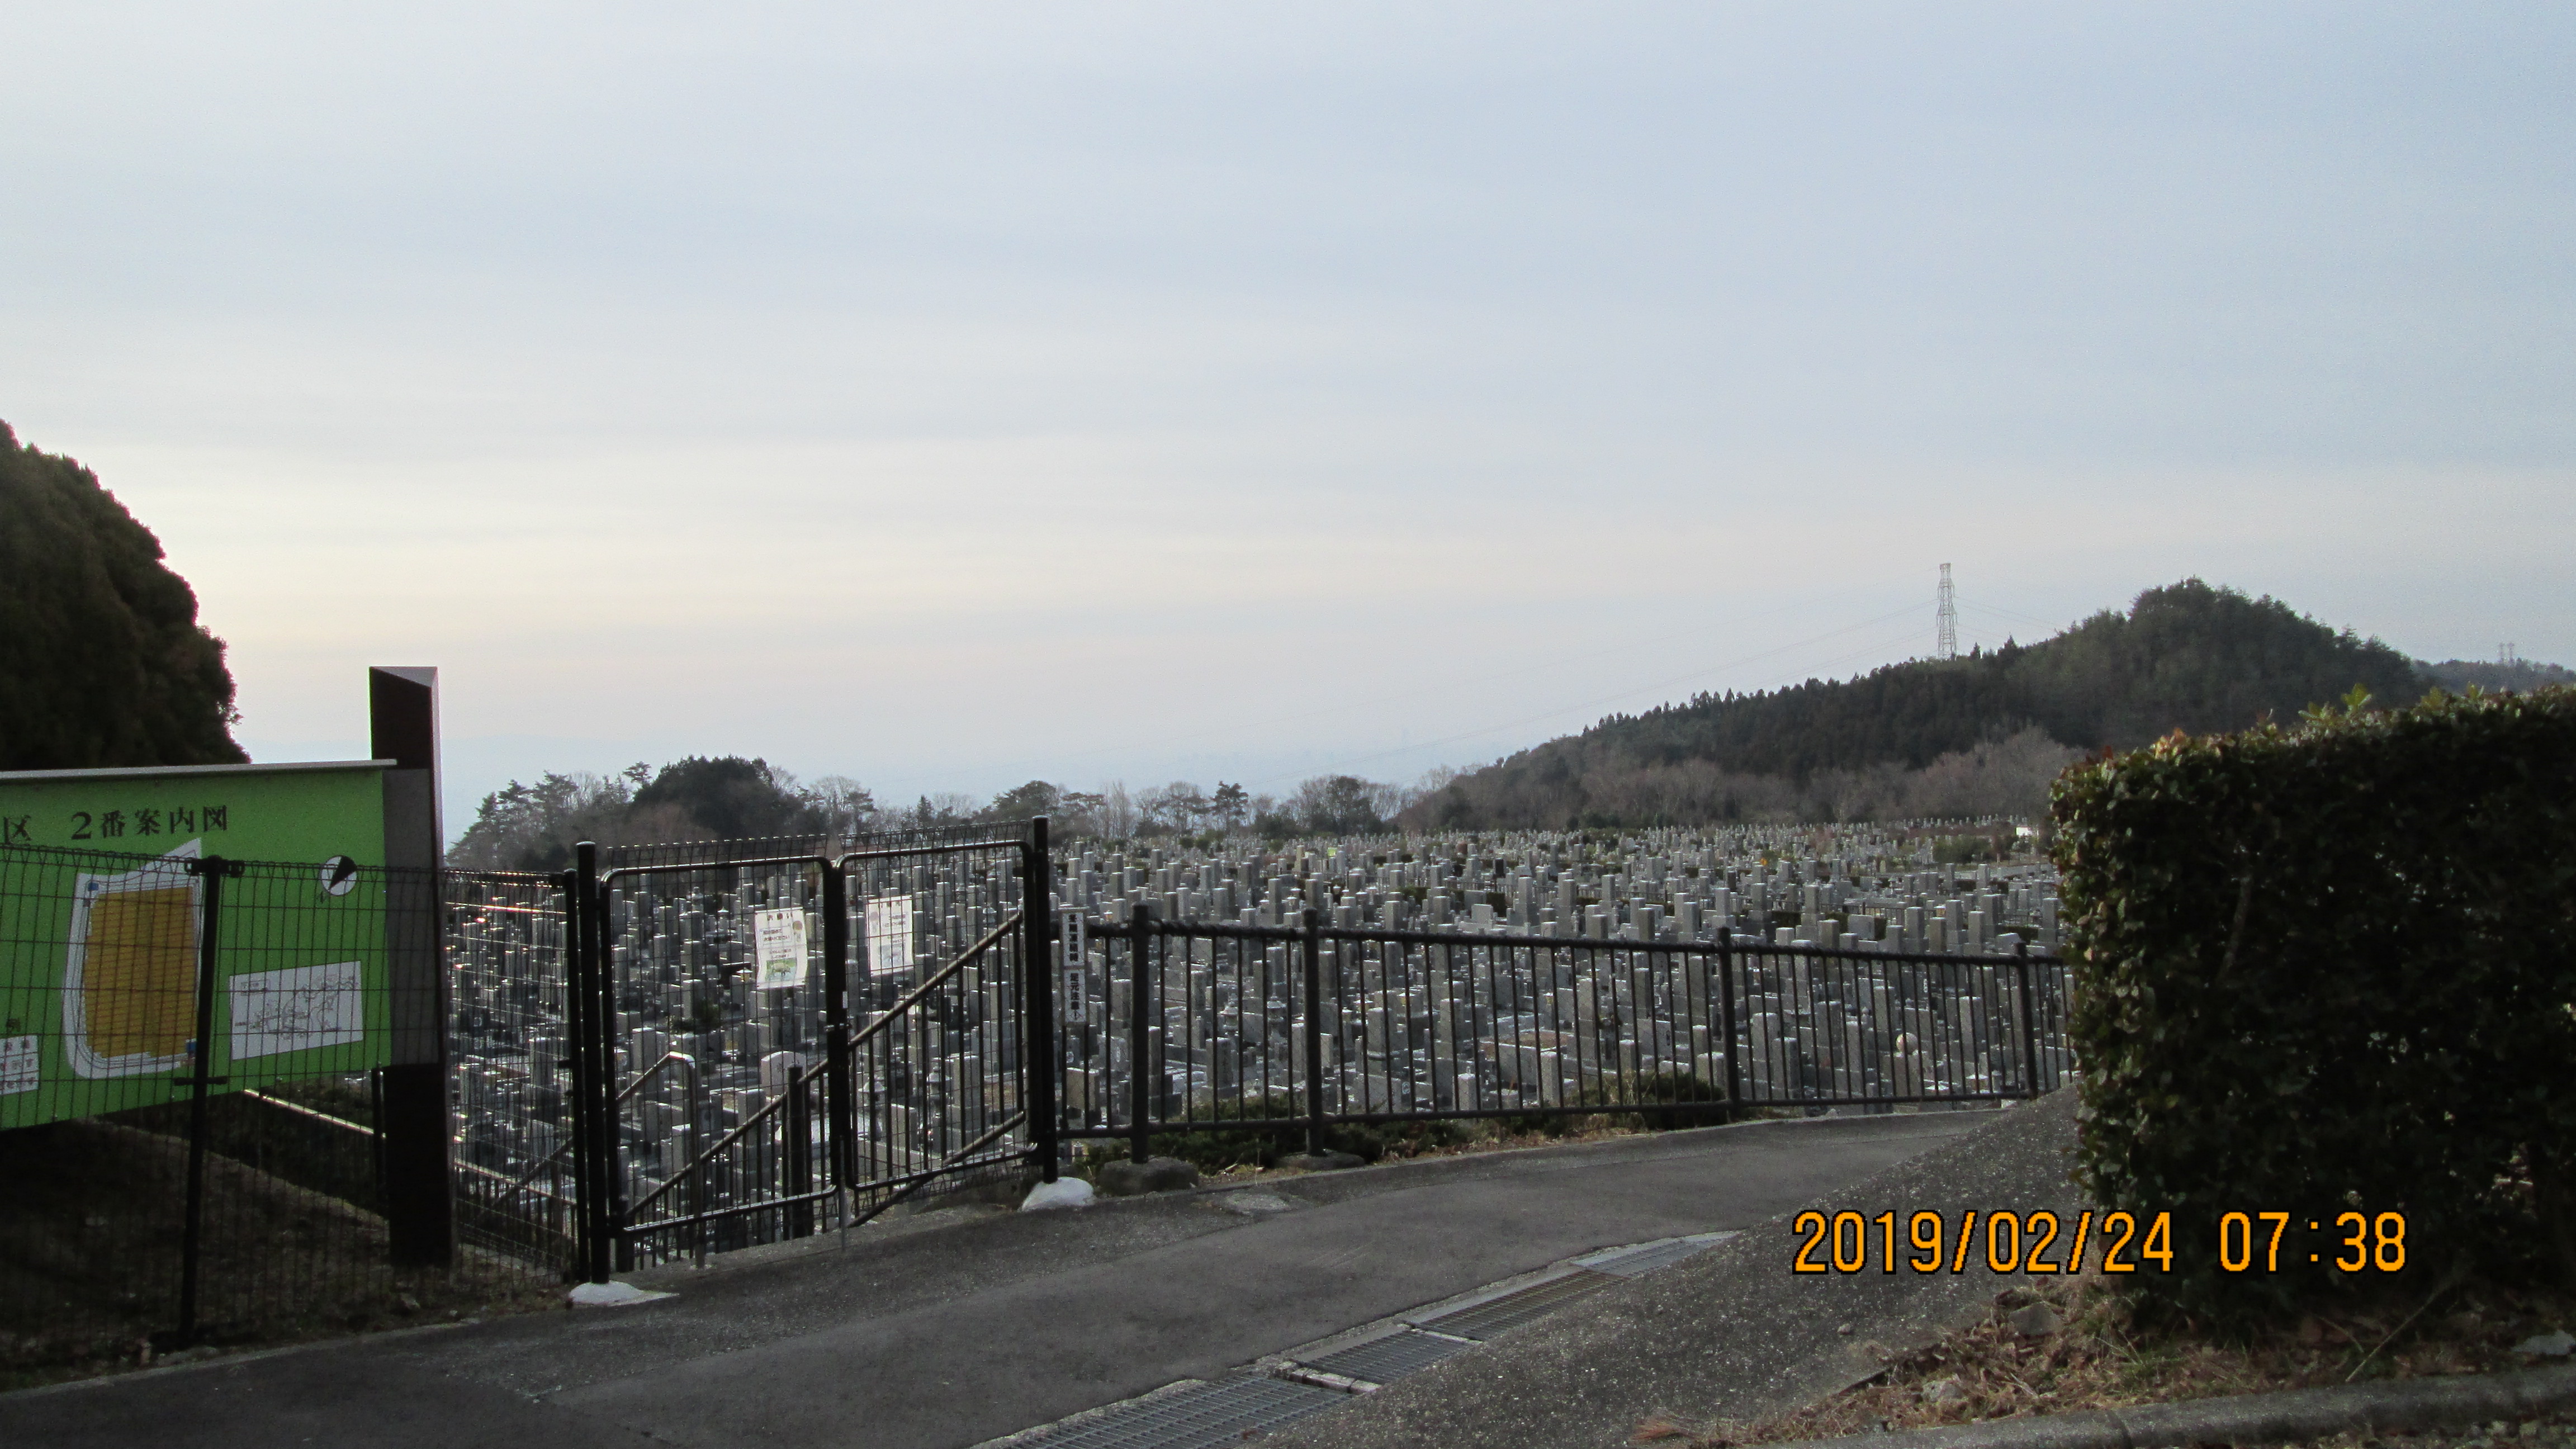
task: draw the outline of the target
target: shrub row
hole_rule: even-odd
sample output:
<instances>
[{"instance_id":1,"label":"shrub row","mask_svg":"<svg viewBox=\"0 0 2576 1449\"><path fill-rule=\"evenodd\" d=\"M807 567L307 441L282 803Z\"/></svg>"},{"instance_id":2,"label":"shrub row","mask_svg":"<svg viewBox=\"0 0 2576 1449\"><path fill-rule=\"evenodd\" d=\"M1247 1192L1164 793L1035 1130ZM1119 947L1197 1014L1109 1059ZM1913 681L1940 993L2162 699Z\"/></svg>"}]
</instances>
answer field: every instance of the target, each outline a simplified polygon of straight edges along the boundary
<instances>
[{"instance_id":1,"label":"shrub row","mask_svg":"<svg viewBox=\"0 0 2576 1449\"><path fill-rule=\"evenodd\" d=\"M2239 1317L2387 1281L2378 1267L2342 1274L2340 1213L2404 1213L2406 1274L2424 1285L2461 1267L2505 1276L2544 1267L2576 1280L2576 693L2576 689L2517 696L2433 696L2411 709L2313 711L2302 725L2166 741L2070 769L2054 788L2055 845L2078 984L2069 1035L2083 1070L2079 1178L2107 1208L2172 1213L2174 1269L2137 1282L2166 1306ZM2276 1272L2260 1240L2250 1271L2227 1272L2217 1238L2225 1213L2291 1213Z\"/></svg>"}]
</instances>

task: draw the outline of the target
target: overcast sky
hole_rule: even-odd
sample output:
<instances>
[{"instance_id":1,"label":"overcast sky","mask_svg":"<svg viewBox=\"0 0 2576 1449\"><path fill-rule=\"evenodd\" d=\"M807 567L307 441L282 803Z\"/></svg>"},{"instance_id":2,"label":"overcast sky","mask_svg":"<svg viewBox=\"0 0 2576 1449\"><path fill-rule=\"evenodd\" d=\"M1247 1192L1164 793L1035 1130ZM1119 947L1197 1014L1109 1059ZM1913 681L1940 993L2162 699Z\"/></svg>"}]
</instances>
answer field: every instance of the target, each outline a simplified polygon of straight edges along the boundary
<instances>
[{"instance_id":1,"label":"overcast sky","mask_svg":"<svg viewBox=\"0 0 2576 1449\"><path fill-rule=\"evenodd\" d=\"M1929 650L1938 564L1956 565L1967 639L2029 638L2187 574L2266 593L2425 657L2576 657L2576 7L2533 5L1371 4L679 6L5 6L0 21L0 415L31 444L80 458L160 536L232 653L247 747L261 760L362 754L366 664L441 667L453 829L505 777L726 752L869 781L882 794L1223 777L1275 792L1328 767L1387 779L1492 758L1622 708L1857 670Z\"/></svg>"}]
</instances>

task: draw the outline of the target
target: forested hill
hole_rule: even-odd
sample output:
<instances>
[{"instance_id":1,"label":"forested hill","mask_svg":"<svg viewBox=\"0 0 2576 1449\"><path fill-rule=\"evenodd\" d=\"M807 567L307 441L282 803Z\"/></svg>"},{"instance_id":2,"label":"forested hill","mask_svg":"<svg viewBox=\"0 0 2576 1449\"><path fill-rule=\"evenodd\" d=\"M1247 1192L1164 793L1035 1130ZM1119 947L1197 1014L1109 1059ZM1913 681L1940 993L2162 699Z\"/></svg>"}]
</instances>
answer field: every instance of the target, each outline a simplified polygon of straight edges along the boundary
<instances>
[{"instance_id":1,"label":"forested hill","mask_svg":"<svg viewBox=\"0 0 2576 1449\"><path fill-rule=\"evenodd\" d=\"M2141 593L2127 613L2107 609L2050 640L1952 659L1895 664L1847 681L1819 681L1753 694L1706 695L1636 716L1612 716L1582 734L1549 742L1464 777L1418 806L1414 823L1473 827L1647 822L1639 814L1673 818L1720 810L1712 775L1772 782L1775 794L1800 795L1819 777L1920 770L2018 736L2025 756L2050 741L2070 752L2136 746L2178 728L2195 733L2245 728L2267 715L2286 721L2310 705L2340 699L2357 685L2383 702L2413 702L2428 685L2408 658L2378 641L2335 630L2267 597L2257 599L2194 579ZM1640 806L1637 784L1685 767L1699 781L1688 807L1667 787L1662 805Z\"/></svg>"}]
</instances>

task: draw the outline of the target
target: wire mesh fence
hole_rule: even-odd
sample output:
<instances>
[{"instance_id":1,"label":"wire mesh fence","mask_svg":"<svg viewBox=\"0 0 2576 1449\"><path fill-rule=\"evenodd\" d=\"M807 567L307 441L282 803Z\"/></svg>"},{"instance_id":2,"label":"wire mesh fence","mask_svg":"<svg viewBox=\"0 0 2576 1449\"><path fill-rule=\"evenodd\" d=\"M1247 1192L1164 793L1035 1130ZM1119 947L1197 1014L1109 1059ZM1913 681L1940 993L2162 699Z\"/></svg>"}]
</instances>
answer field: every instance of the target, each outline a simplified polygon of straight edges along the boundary
<instances>
[{"instance_id":1,"label":"wire mesh fence","mask_svg":"<svg viewBox=\"0 0 2576 1449\"><path fill-rule=\"evenodd\" d=\"M873 837L839 856L758 856L727 842L623 850L597 880L605 1181L597 1228L618 1267L692 1258L849 1226L934 1183L956 1183L1027 1158L1020 1111L1021 957L1022 841L984 829Z\"/></svg>"},{"instance_id":2,"label":"wire mesh fence","mask_svg":"<svg viewBox=\"0 0 2576 1449\"><path fill-rule=\"evenodd\" d=\"M482 1301L525 1280L515 1264L483 1254L405 1260L398 1247L405 1202L389 1196L379 1094L401 991L436 987L399 981L388 942L435 912L435 877L333 861L316 864L238 863L196 854L194 846L158 857L33 848L0 850L0 1159L0 1307L11 1372L33 1372L130 1352L136 1344L297 1336Z\"/></svg>"},{"instance_id":3,"label":"wire mesh fence","mask_svg":"<svg viewBox=\"0 0 2576 1449\"><path fill-rule=\"evenodd\" d=\"M1022 915L1014 909L948 961L921 960L911 972L921 978L858 1031L851 1052L856 1094L847 1173L862 1218L931 1181L1006 1166L1026 1158L1027 1111L1021 1087L1019 1002Z\"/></svg>"},{"instance_id":4,"label":"wire mesh fence","mask_svg":"<svg viewBox=\"0 0 2576 1449\"><path fill-rule=\"evenodd\" d=\"M833 1028L845 1018L831 956L840 932L825 931L830 865L818 856L634 865L610 871L601 880L611 1069L617 1262L625 1267L813 1232L821 1180L812 1067L827 1057Z\"/></svg>"},{"instance_id":5,"label":"wire mesh fence","mask_svg":"<svg viewBox=\"0 0 2576 1449\"><path fill-rule=\"evenodd\" d=\"M854 1105L846 1170L858 1215L867 1216L935 1181L970 1179L1026 1158L1028 1143L1023 1046L1028 851L1020 839L929 832L875 842L843 859L857 953L851 982L858 1002L851 1061Z\"/></svg>"},{"instance_id":6,"label":"wire mesh fence","mask_svg":"<svg viewBox=\"0 0 2576 1449\"><path fill-rule=\"evenodd\" d=\"M458 1242L523 1263L533 1270L570 1271L576 1260L577 1234L571 1057L573 1047L568 887L560 876L446 871L442 952L449 978L451 1100L455 1118L454 1174Z\"/></svg>"}]
</instances>

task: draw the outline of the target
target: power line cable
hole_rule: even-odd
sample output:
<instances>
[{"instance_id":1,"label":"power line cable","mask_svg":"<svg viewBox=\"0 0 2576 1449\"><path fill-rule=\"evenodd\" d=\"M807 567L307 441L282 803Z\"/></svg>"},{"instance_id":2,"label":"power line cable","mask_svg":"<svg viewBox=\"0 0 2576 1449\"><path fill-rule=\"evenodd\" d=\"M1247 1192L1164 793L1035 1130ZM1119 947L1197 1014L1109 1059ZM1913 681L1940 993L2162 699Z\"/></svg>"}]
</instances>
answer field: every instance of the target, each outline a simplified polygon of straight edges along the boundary
<instances>
[{"instance_id":1,"label":"power line cable","mask_svg":"<svg viewBox=\"0 0 2576 1449\"><path fill-rule=\"evenodd\" d=\"M2056 622L1960 596L1958 603L1965 607L2042 627L2061 631L2072 626Z\"/></svg>"}]
</instances>

